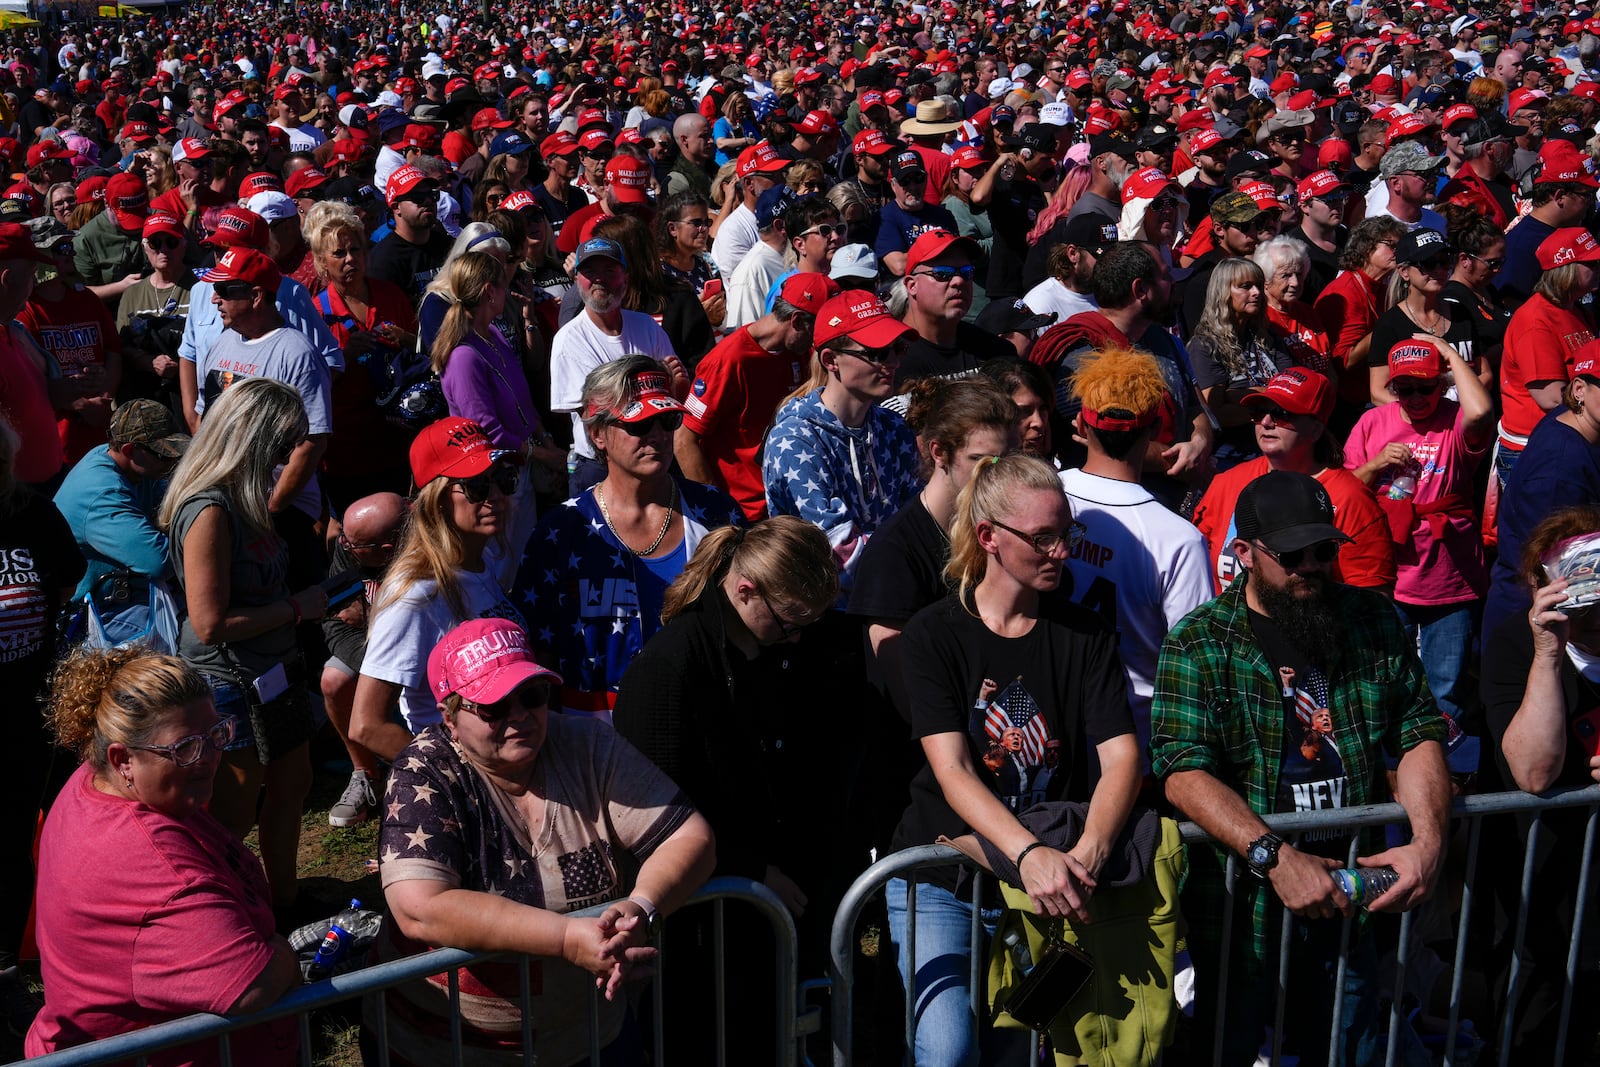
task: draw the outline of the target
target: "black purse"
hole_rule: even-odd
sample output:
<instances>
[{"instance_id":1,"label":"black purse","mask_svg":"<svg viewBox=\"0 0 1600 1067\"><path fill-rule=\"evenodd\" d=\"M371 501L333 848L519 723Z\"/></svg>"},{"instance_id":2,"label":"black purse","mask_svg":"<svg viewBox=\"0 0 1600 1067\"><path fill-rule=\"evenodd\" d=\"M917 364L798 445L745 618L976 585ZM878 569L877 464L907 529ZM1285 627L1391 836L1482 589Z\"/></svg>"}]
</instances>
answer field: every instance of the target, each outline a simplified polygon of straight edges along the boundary
<instances>
[{"instance_id":1,"label":"black purse","mask_svg":"<svg viewBox=\"0 0 1600 1067\"><path fill-rule=\"evenodd\" d=\"M1036 1031L1047 1031L1065 1006L1087 985L1095 972L1092 958L1076 946L1053 937L1045 946L1038 961L1011 993L1003 1008L1006 1014Z\"/></svg>"}]
</instances>

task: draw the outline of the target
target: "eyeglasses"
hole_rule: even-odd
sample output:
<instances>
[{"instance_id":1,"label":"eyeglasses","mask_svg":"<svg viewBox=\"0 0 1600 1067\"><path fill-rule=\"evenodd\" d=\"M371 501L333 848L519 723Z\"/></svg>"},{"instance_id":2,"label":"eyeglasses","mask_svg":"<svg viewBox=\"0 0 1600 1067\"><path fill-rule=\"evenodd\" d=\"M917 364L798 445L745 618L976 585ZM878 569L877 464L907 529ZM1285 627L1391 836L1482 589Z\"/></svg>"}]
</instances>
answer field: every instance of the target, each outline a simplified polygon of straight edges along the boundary
<instances>
[{"instance_id":1,"label":"eyeglasses","mask_svg":"<svg viewBox=\"0 0 1600 1067\"><path fill-rule=\"evenodd\" d=\"M477 505L487 501L493 490L498 489L504 496L510 496L516 491L518 480L518 471L509 465L497 464L485 472L466 478L456 479L455 484L459 486L469 503Z\"/></svg>"},{"instance_id":2,"label":"eyeglasses","mask_svg":"<svg viewBox=\"0 0 1600 1067\"><path fill-rule=\"evenodd\" d=\"M52 203L52 209L54 212L69 211L75 206L74 200L63 200Z\"/></svg>"},{"instance_id":3,"label":"eyeglasses","mask_svg":"<svg viewBox=\"0 0 1600 1067\"><path fill-rule=\"evenodd\" d=\"M943 285L949 285L958 278L971 283L974 276L974 267L970 265L958 266L937 266L929 267L913 272L913 276L922 276L931 278Z\"/></svg>"},{"instance_id":4,"label":"eyeglasses","mask_svg":"<svg viewBox=\"0 0 1600 1067\"><path fill-rule=\"evenodd\" d=\"M1391 239L1382 239L1377 242L1377 245L1386 246L1392 249L1397 247L1398 243L1398 238L1393 238Z\"/></svg>"},{"instance_id":5,"label":"eyeglasses","mask_svg":"<svg viewBox=\"0 0 1600 1067\"><path fill-rule=\"evenodd\" d=\"M886 347L862 349L846 348L831 346L835 352L852 356L874 366L884 366L899 363L907 350L904 343L898 342Z\"/></svg>"},{"instance_id":6,"label":"eyeglasses","mask_svg":"<svg viewBox=\"0 0 1600 1067\"><path fill-rule=\"evenodd\" d=\"M836 235L842 238L847 236L847 228L842 224L821 224L802 232L801 237L813 234L819 235L825 239L830 239Z\"/></svg>"},{"instance_id":7,"label":"eyeglasses","mask_svg":"<svg viewBox=\"0 0 1600 1067\"><path fill-rule=\"evenodd\" d=\"M1502 269L1506 261L1505 257L1485 258L1470 253L1466 253L1467 257L1483 264L1491 270L1497 272Z\"/></svg>"},{"instance_id":8,"label":"eyeglasses","mask_svg":"<svg viewBox=\"0 0 1600 1067\"><path fill-rule=\"evenodd\" d=\"M702 216L678 219L675 224L688 225L697 228L706 228L710 226L710 217Z\"/></svg>"},{"instance_id":9,"label":"eyeglasses","mask_svg":"<svg viewBox=\"0 0 1600 1067\"><path fill-rule=\"evenodd\" d=\"M803 627L792 623L784 618L776 609L764 592L759 594L764 604L779 628L780 640L787 640L801 633Z\"/></svg>"},{"instance_id":10,"label":"eyeglasses","mask_svg":"<svg viewBox=\"0 0 1600 1067\"><path fill-rule=\"evenodd\" d=\"M635 422L617 422L618 426L632 437L642 438L656 431L665 431L673 434L682 426L684 417L682 411L669 411Z\"/></svg>"},{"instance_id":11,"label":"eyeglasses","mask_svg":"<svg viewBox=\"0 0 1600 1067\"><path fill-rule=\"evenodd\" d=\"M1304 563L1308 554L1318 564L1324 565L1332 562L1337 555L1341 543L1332 540L1320 542L1310 547L1281 552L1276 552L1258 541L1255 546L1273 559L1286 570L1295 570Z\"/></svg>"},{"instance_id":12,"label":"eyeglasses","mask_svg":"<svg viewBox=\"0 0 1600 1067\"><path fill-rule=\"evenodd\" d=\"M235 738L237 719L231 716L222 719L205 733L187 736L172 744L166 745L128 745L130 749L155 752L171 760L179 767L190 767L204 757L208 745L220 752Z\"/></svg>"},{"instance_id":13,"label":"eyeglasses","mask_svg":"<svg viewBox=\"0 0 1600 1067\"><path fill-rule=\"evenodd\" d=\"M1086 534L1086 527L1080 522L1074 521L1069 527L1065 535L1049 532L1029 534L996 520L989 520L991 525L1004 530L1029 543L1035 552L1042 556L1050 556L1059 550L1072 551L1081 544Z\"/></svg>"},{"instance_id":14,"label":"eyeglasses","mask_svg":"<svg viewBox=\"0 0 1600 1067\"><path fill-rule=\"evenodd\" d=\"M1397 397L1406 398L1430 395L1436 391L1440 383L1435 379L1430 381L1421 381L1413 383L1391 383L1391 389Z\"/></svg>"},{"instance_id":15,"label":"eyeglasses","mask_svg":"<svg viewBox=\"0 0 1600 1067\"><path fill-rule=\"evenodd\" d=\"M548 707L551 690L550 684L542 681L526 683L501 700L490 704L481 704L462 700L460 708L470 712L486 724L496 726L506 722L516 710L535 710L542 707Z\"/></svg>"},{"instance_id":16,"label":"eyeglasses","mask_svg":"<svg viewBox=\"0 0 1600 1067\"><path fill-rule=\"evenodd\" d=\"M229 282L216 285L215 293L224 300L234 300L247 299L256 291L256 287L247 282Z\"/></svg>"},{"instance_id":17,"label":"eyeglasses","mask_svg":"<svg viewBox=\"0 0 1600 1067\"><path fill-rule=\"evenodd\" d=\"M1289 423L1293 421L1296 415L1276 405L1262 407L1253 407L1251 414L1251 420L1257 424L1269 417L1276 423Z\"/></svg>"},{"instance_id":18,"label":"eyeglasses","mask_svg":"<svg viewBox=\"0 0 1600 1067\"><path fill-rule=\"evenodd\" d=\"M146 239L152 251L162 252L176 250L181 242L177 239L170 236L153 236Z\"/></svg>"},{"instance_id":19,"label":"eyeglasses","mask_svg":"<svg viewBox=\"0 0 1600 1067\"><path fill-rule=\"evenodd\" d=\"M394 539L387 541L357 544L350 541L342 531L335 537L339 545L347 551L354 552L374 550L379 550L391 553L396 547Z\"/></svg>"}]
</instances>

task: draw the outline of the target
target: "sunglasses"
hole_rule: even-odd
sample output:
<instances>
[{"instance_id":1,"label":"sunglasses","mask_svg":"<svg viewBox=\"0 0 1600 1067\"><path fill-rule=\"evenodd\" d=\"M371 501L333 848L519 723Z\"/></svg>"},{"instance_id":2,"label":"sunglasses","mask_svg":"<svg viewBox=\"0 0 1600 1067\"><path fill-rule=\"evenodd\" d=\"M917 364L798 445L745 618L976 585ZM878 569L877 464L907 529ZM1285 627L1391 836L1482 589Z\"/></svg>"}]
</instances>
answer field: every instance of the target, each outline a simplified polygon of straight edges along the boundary
<instances>
[{"instance_id":1,"label":"sunglasses","mask_svg":"<svg viewBox=\"0 0 1600 1067\"><path fill-rule=\"evenodd\" d=\"M821 224L802 232L801 237L816 234L826 239L830 239L836 235L842 238L847 236L847 228L842 224Z\"/></svg>"},{"instance_id":2,"label":"sunglasses","mask_svg":"<svg viewBox=\"0 0 1600 1067\"><path fill-rule=\"evenodd\" d=\"M132 749L155 752L171 760L179 767L188 767L198 762L205 754L208 746L220 752L234 739L237 723L236 717L228 717L221 720L206 733L187 736L170 745L128 745Z\"/></svg>"},{"instance_id":3,"label":"sunglasses","mask_svg":"<svg viewBox=\"0 0 1600 1067\"><path fill-rule=\"evenodd\" d=\"M1483 264L1491 270L1498 272L1504 265L1506 261L1504 257L1484 258L1467 252L1467 257Z\"/></svg>"},{"instance_id":4,"label":"sunglasses","mask_svg":"<svg viewBox=\"0 0 1600 1067\"><path fill-rule=\"evenodd\" d=\"M1148 205L1147 210L1163 210L1174 209L1178 207L1180 202L1177 197L1164 195L1156 198Z\"/></svg>"},{"instance_id":5,"label":"sunglasses","mask_svg":"<svg viewBox=\"0 0 1600 1067\"><path fill-rule=\"evenodd\" d=\"M1431 381L1411 383L1391 383L1391 388L1397 397L1406 398L1431 395L1438 389L1440 382L1436 379Z\"/></svg>"},{"instance_id":6,"label":"sunglasses","mask_svg":"<svg viewBox=\"0 0 1600 1067\"><path fill-rule=\"evenodd\" d=\"M609 161L614 154L614 149L608 148L602 148L594 150L586 150L584 153L585 158L600 161Z\"/></svg>"},{"instance_id":7,"label":"sunglasses","mask_svg":"<svg viewBox=\"0 0 1600 1067\"><path fill-rule=\"evenodd\" d=\"M1295 570L1303 564L1308 556L1317 564L1326 564L1332 562L1338 554L1339 542L1329 540L1321 542L1309 547L1282 552L1276 552L1263 544L1257 543L1258 548L1273 559L1286 570Z\"/></svg>"},{"instance_id":8,"label":"sunglasses","mask_svg":"<svg viewBox=\"0 0 1600 1067\"><path fill-rule=\"evenodd\" d=\"M674 433L683 425L683 414L680 410L662 413L636 422L619 422L617 425L632 437L642 438L658 430Z\"/></svg>"},{"instance_id":9,"label":"sunglasses","mask_svg":"<svg viewBox=\"0 0 1600 1067\"><path fill-rule=\"evenodd\" d=\"M883 348L865 349L843 348L832 346L837 353L849 355L874 366L885 366L899 363L905 354L906 348L905 343L897 343Z\"/></svg>"},{"instance_id":10,"label":"sunglasses","mask_svg":"<svg viewBox=\"0 0 1600 1067\"><path fill-rule=\"evenodd\" d=\"M493 726L506 722L517 709L532 710L549 706L551 688L549 684L543 681L526 683L501 700L490 704L479 704L464 700L460 704L462 710L469 711L486 724Z\"/></svg>"},{"instance_id":11,"label":"sunglasses","mask_svg":"<svg viewBox=\"0 0 1600 1067\"><path fill-rule=\"evenodd\" d=\"M459 486L469 503L476 505L486 502L493 491L497 489L504 495L509 497L516 491L518 480L518 473L515 468L505 465L497 465L482 473L466 478L456 479L455 484Z\"/></svg>"},{"instance_id":12,"label":"sunglasses","mask_svg":"<svg viewBox=\"0 0 1600 1067\"><path fill-rule=\"evenodd\" d=\"M1257 424L1269 417L1276 423L1289 423L1295 418L1295 414L1275 405L1252 409L1251 420Z\"/></svg>"},{"instance_id":13,"label":"sunglasses","mask_svg":"<svg viewBox=\"0 0 1600 1067\"><path fill-rule=\"evenodd\" d=\"M970 282L974 276L974 267L969 265L959 267L949 266L939 266L929 267L913 272L914 276L922 276L929 277L942 284L947 285L953 282L958 278Z\"/></svg>"},{"instance_id":14,"label":"sunglasses","mask_svg":"<svg viewBox=\"0 0 1600 1067\"><path fill-rule=\"evenodd\" d=\"M677 220L675 224L686 225L692 226L696 228L706 228L710 226L710 221L709 217L691 217Z\"/></svg>"},{"instance_id":15,"label":"sunglasses","mask_svg":"<svg viewBox=\"0 0 1600 1067\"><path fill-rule=\"evenodd\" d=\"M176 250L181 243L178 239L168 236L153 236L146 239L151 249L158 252Z\"/></svg>"},{"instance_id":16,"label":"sunglasses","mask_svg":"<svg viewBox=\"0 0 1600 1067\"><path fill-rule=\"evenodd\" d=\"M223 300L236 300L249 298L255 291L256 287L246 282L230 282L217 285L214 290Z\"/></svg>"}]
</instances>

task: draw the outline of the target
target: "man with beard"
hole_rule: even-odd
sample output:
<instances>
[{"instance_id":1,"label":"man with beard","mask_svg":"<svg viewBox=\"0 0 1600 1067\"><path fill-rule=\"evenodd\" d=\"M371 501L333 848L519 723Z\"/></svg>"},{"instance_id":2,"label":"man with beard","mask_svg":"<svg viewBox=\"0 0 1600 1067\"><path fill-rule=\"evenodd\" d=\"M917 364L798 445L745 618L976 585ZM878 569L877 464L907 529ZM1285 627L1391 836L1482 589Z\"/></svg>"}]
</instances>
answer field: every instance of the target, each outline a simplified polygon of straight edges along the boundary
<instances>
[{"instance_id":1,"label":"man with beard","mask_svg":"<svg viewBox=\"0 0 1600 1067\"><path fill-rule=\"evenodd\" d=\"M1100 134L1089 138L1090 170L1089 184L1068 213L1069 221L1082 215L1091 213L1103 216L1114 222L1119 222L1122 214L1120 192L1124 182L1135 170L1135 144L1115 134Z\"/></svg>"},{"instance_id":2,"label":"man with beard","mask_svg":"<svg viewBox=\"0 0 1600 1067\"><path fill-rule=\"evenodd\" d=\"M628 286L623 251L615 241L594 237L576 248L574 266L576 285L585 308L555 334L550 350L551 412L572 414L574 450L569 458L569 489L572 496L579 495L605 477L606 467L598 458L582 422L582 390L587 375L598 366L638 352L659 359L672 373L676 384L685 375L668 336L650 314L625 310L622 305Z\"/></svg>"},{"instance_id":3,"label":"man with beard","mask_svg":"<svg viewBox=\"0 0 1600 1067\"><path fill-rule=\"evenodd\" d=\"M392 173L386 185L386 198L392 214L393 231L375 246L369 260L368 275L401 286L411 301L419 300L424 289L442 267L450 251L451 241L443 229L435 225L439 200L439 185L417 167L408 163Z\"/></svg>"},{"instance_id":4,"label":"man with beard","mask_svg":"<svg viewBox=\"0 0 1600 1067\"><path fill-rule=\"evenodd\" d=\"M1214 838L1216 846L1191 850L1184 911L1218 920L1192 926L1190 948L1197 968L1195 1021L1200 1048L1211 1048L1220 990L1229 995L1222 1064L1252 1064L1273 1006L1280 936L1290 939L1285 1048L1306 1057L1328 1050L1342 925L1335 916L1352 915L1339 1054L1340 1062L1356 1062L1377 1042L1376 951L1368 924L1328 874L1345 864L1351 843L1348 831L1310 831L1291 846L1269 830L1262 815L1355 807L1391 799L1384 758L1397 762L1392 793L1411 819L1410 841L1392 848L1363 830L1357 865L1393 868L1399 880L1362 907L1379 912L1407 911L1430 896L1438 874L1451 798L1442 745L1448 729L1427 688L1423 668L1387 596L1334 582L1329 571L1343 541L1328 494L1312 476L1276 470L1247 485L1238 499L1233 547L1245 576L1175 625L1162 646L1152 707L1152 768L1173 804ZM1228 977L1220 976L1226 865L1234 856L1253 877L1238 878ZM1288 931L1272 904L1274 898L1296 916Z\"/></svg>"}]
</instances>

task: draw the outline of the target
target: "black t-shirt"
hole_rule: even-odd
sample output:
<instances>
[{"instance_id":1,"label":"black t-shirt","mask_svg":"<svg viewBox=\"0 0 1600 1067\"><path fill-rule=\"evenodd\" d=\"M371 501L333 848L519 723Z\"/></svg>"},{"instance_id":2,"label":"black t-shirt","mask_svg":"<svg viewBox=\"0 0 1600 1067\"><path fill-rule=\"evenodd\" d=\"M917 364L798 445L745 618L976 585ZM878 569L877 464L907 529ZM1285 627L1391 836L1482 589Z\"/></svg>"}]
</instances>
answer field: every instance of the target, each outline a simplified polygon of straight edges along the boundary
<instances>
[{"instance_id":1,"label":"black t-shirt","mask_svg":"<svg viewBox=\"0 0 1600 1067\"><path fill-rule=\"evenodd\" d=\"M1226 190L1228 186L1214 186L1195 178L1184 191L1187 206L1186 215L1186 232L1195 233L1208 218L1212 202Z\"/></svg>"},{"instance_id":2,"label":"black t-shirt","mask_svg":"<svg viewBox=\"0 0 1600 1067\"><path fill-rule=\"evenodd\" d=\"M1302 243L1310 257L1310 271L1298 299L1309 305L1314 303L1322 291L1339 273L1339 255L1335 252L1329 252L1312 242L1301 227L1295 227L1284 235ZM1342 249L1348 238L1348 230L1341 226L1337 228L1335 244Z\"/></svg>"},{"instance_id":3,"label":"black t-shirt","mask_svg":"<svg viewBox=\"0 0 1600 1067\"><path fill-rule=\"evenodd\" d=\"M1017 351L1010 343L991 332L964 320L957 325L955 346L941 346L920 337L911 341L896 371L895 384L897 389L908 380L925 377L952 379L971 377L983 363L995 359L1017 359Z\"/></svg>"},{"instance_id":4,"label":"black t-shirt","mask_svg":"<svg viewBox=\"0 0 1600 1067\"><path fill-rule=\"evenodd\" d=\"M1281 813L1329 810L1343 807L1348 776L1332 734L1334 709L1330 709L1328 680L1280 630L1269 617L1250 611L1251 628L1265 657L1282 679L1283 745L1274 810ZM1341 859L1347 858L1350 835L1344 829L1306 833L1302 850Z\"/></svg>"},{"instance_id":5,"label":"black t-shirt","mask_svg":"<svg viewBox=\"0 0 1600 1067\"><path fill-rule=\"evenodd\" d=\"M915 737L953 733L965 734L974 766L998 798L1015 814L1042 800L1088 801L1098 780L1097 763L1090 757L1093 745L1134 731L1126 680L1113 631L1095 614L1053 595L1042 599L1040 617L1027 635L1015 638L998 637L952 595L916 614L901 641ZM895 833L894 849L933 843L940 835L957 836L969 829L946 801L931 767L923 765L911 785L911 801ZM954 870L939 867L918 878L948 887L954 885Z\"/></svg>"},{"instance_id":6,"label":"black t-shirt","mask_svg":"<svg viewBox=\"0 0 1600 1067\"><path fill-rule=\"evenodd\" d=\"M1462 282L1451 280L1445 286L1440 299L1452 320L1465 320L1474 326L1476 352L1487 356L1502 348L1512 311L1497 302L1490 304L1484 301L1469 287Z\"/></svg>"},{"instance_id":7,"label":"black t-shirt","mask_svg":"<svg viewBox=\"0 0 1600 1067\"><path fill-rule=\"evenodd\" d=\"M63 591L70 593L84 575L85 563L69 525L50 500L26 488L18 487L12 513L0 515L0 687L21 704L10 719L25 741L44 738L44 726L36 701L42 697L48 675L55 662L58 612L63 603Z\"/></svg>"},{"instance_id":8,"label":"black t-shirt","mask_svg":"<svg viewBox=\"0 0 1600 1067\"><path fill-rule=\"evenodd\" d=\"M863 550L849 602L848 613L867 622L878 621L903 627L922 609L942 599L951 591L942 573L949 557L949 540L918 497L894 514L874 533ZM869 647L867 661L869 680L888 696L888 689ZM909 709L896 706L903 718L909 719Z\"/></svg>"},{"instance_id":9,"label":"black t-shirt","mask_svg":"<svg viewBox=\"0 0 1600 1067\"><path fill-rule=\"evenodd\" d=\"M1395 345L1423 332L1399 304L1382 314L1374 325L1367 361L1368 368L1387 366L1388 354ZM1476 334L1471 317L1453 315L1449 309L1441 307L1441 312L1451 316L1450 326L1443 339L1457 349L1468 366L1475 366L1475 350Z\"/></svg>"},{"instance_id":10,"label":"black t-shirt","mask_svg":"<svg viewBox=\"0 0 1600 1067\"><path fill-rule=\"evenodd\" d=\"M552 236L558 236L562 227L569 216L588 205L589 201L585 195L575 187L569 185L564 191L564 198L559 198L550 193L547 187L541 183L531 190L533 196L544 209L552 227Z\"/></svg>"},{"instance_id":11,"label":"black t-shirt","mask_svg":"<svg viewBox=\"0 0 1600 1067\"><path fill-rule=\"evenodd\" d=\"M989 260L989 270L985 288L990 300L1014 300L1024 295L1023 268L1028 252L1027 235L1049 202L1039 183L1018 175L1008 187L995 189L987 209L994 231Z\"/></svg>"},{"instance_id":12,"label":"black t-shirt","mask_svg":"<svg viewBox=\"0 0 1600 1067\"><path fill-rule=\"evenodd\" d=\"M399 285L413 303L419 301L423 292L441 268L451 248L452 241L442 229L436 228L431 231L426 243L418 245L404 239L397 233L391 233L376 245L369 258L368 275Z\"/></svg>"}]
</instances>

